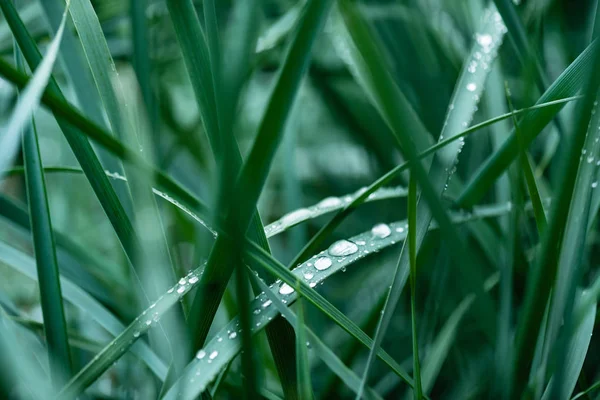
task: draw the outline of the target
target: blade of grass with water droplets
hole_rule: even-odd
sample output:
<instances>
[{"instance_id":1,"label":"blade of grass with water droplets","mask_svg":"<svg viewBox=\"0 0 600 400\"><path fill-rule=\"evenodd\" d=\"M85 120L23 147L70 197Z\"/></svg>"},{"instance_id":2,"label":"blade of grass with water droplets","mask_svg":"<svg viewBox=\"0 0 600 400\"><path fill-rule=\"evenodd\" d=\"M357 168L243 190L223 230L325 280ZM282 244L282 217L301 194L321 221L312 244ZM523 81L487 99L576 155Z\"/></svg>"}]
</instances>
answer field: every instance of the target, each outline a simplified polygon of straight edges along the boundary
<instances>
[{"instance_id":1,"label":"blade of grass with water droplets","mask_svg":"<svg viewBox=\"0 0 600 400\"><path fill-rule=\"evenodd\" d=\"M297 317L296 324L293 325L296 332L296 350L298 393L298 398L310 400L314 397L312 389L310 370L310 363L308 353L309 341L307 341L307 333L312 341L315 335L308 334L309 330L305 325L305 317L303 301L300 297L297 302ZM262 288L265 294L270 291L265 284ZM275 303L279 300L275 297Z\"/></svg>"},{"instance_id":2,"label":"blade of grass with water droplets","mask_svg":"<svg viewBox=\"0 0 600 400\"><path fill-rule=\"evenodd\" d=\"M39 106L41 97L50 81L53 67L57 58L59 48L64 30L66 18L63 12L63 18L58 31L51 43L45 56L37 66L31 80L24 89L18 100L14 110L7 124L1 130L4 132L0 138L0 144L3 154L0 158L0 171L4 171L11 165L19 147L22 130L29 124L30 119L34 112Z\"/></svg>"},{"instance_id":3,"label":"blade of grass with water droplets","mask_svg":"<svg viewBox=\"0 0 600 400\"><path fill-rule=\"evenodd\" d=\"M477 171L465 187L456 201L458 205L469 206L480 200L499 175L503 173L510 164L518 155L518 146L516 137L512 131L510 137L504 144L501 149L493 153ZM596 39L569 66L556 80L540 98L535 104L551 101L561 97L573 96L577 94L591 68L591 63L595 49L599 46ZM523 136L523 142L525 146L529 145L534 139L561 109L561 104L554 107L549 107L534 111L524 116L519 123Z\"/></svg>"},{"instance_id":4,"label":"blade of grass with water droplets","mask_svg":"<svg viewBox=\"0 0 600 400\"><path fill-rule=\"evenodd\" d=\"M468 127L475 111L491 64L494 60L506 30L493 6L484 12L481 31L475 35L476 40L455 88L441 135L439 140L446 140L460 135L461 130ZM440 212L441 206L434 207L429 200L443 194L454 170L464 142L462 141L446 147L437 153L433 161L429 175L430 183L423 185L423 178L420 179L424 196L429 192L433 192L426 199L429 204L420 201L417 212L419 218L416 233L416 240L417 252L424 240L433 216L437 213L437 218L444 218L444 213ZM391 290L384 307L382 317L375 336L375 348L380 345L388 326L408 276L409 266L409 255L403 246L398 262ZM373 351L370 352L363 379L365 382L374 358ZM458 252L462 245L455 235L452 247ZM411 170L411 176L419 170L420 164L414 164L415 170ZM401 124L396 123L396 133L399 134Z\"/></svg>"},{"instance_id":5,"label":"blade of grass with water droplets","mask_svg":"<svg viewBox=\"0 0 600 400\"><path fill-rule=\"evenodd\" d=\"M78 308L96 322L113 336L118 336L125 327L114 315L101 304L78 286L66 278L61 277L61 285L63 297L73 305ZM31 257L15 249L0 241L0 258L5 264L19 272L34 280L38 279L36 271L35 262ZM139 357L160 380L164 380L167 373L167 368L161 359L157 356L143 343L138 343L132 349L132 353Z\"/></svg>"}]
</instances>

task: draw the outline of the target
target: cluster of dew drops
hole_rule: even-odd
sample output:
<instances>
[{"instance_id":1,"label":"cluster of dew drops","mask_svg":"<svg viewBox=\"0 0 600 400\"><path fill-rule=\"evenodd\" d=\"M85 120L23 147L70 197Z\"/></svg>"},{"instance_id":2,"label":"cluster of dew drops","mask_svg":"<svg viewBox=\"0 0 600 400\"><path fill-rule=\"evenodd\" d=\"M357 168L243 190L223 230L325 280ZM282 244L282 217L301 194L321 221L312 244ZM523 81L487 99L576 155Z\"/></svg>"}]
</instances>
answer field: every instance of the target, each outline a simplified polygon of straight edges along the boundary
<instances>
[{"instance_id":1,"label":"cluster of dew drops","mask_svg":"<svg viewBox=\"0 0 600 400\"><path fill-rule=\"evenodd\" d=\"M408 227L406 223L401 222L389 224L381 223L374 225L368 234L360 235L350 240L345 239L334 242L327 250L320 253L295 269L293 272L300 275L308 284L312 288L323 281L328 275L329 269L336 263L349 263L372 252L375 252L404 238ZM258 328L265 322L260 319L261 314L272 306L272 302L263 292L257 298L257 306L252 312L258 320L255 324ZM286 283L279 280L270 286L282 296L281 302L287 305L290 295L294 294L295 289ZM206 348L197 351L196 360L211 363L219 356L219 351L215 349L210 350ZM225 337L230 340L238 340L242 331L238 320L232 329L228 329ZM216 343L223 342L223 336L217 336ZM197 370L195 376L199 375L201 370ZM390 240L393 234L398 235ZM386 242L381 241L388 238ZM344 272L344 267L340 268ZM268 317L269 321L273 317Z\"/></svg>"}]
</instances>

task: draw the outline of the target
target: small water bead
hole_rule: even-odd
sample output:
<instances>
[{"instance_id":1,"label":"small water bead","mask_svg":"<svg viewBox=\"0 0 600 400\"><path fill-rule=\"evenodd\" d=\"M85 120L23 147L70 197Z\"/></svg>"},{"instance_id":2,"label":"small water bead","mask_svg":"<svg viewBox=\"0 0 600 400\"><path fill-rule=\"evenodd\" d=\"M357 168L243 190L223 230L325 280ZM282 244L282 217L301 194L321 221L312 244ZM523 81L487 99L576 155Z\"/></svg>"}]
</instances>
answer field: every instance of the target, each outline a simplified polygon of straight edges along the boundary
<instances>
[{"instance_id":1,"label":"small water bead","mask_svg":"<svg viewBox=\"0 0 600 400\"><path fill-rule=\"evenodd\" d=\"M166 292L170 294L171 293L174 291L174 287L172 287Z\"/></svg>"},{"instance_id":2,"label":"small water bead","mask_svg":"<svg viewBox=\"0 0 600 400\"><path fill-rule=\"evenodd\" d=\"M294 288L293 288L286 283L285 283L280 287L279 292L280 294L284 295L288 295L294 292Z\"/></svg>"},{"instance_id":3,"label":"small water bead","mask_svg":"<svg viewBox=\"0 0 600 400\"><path fill-rule=\"evenodd\" d=\"M323 208L331 208L336 207L342 204L342 202L339 198L335 197L327 197L317 204L318 207Z\"/></svg>"},{"instance_id":4,"label":"small water bead","mask_svg":"<svg viewBox=\"0 0 600 400\"><path fill-rule=\"evenodd\" d=\"M255 308L257 309L254 309L253 313L256 315L260 314L261 313L261 309L259 308Z\"/></svg>"},{"instance_id":5,"label":"small water bead","mask_svg":"<svg viewBox=\"0 0 600 400\"><path fill-rule=\"evenodd\" d=\"M591 185L592 188L596 188L598 186L598 182L596 181L594 181Z\"/></svg>"},{"instance_id":6,"label":"small water bead","mask_svg":"<svg viewBox=\"0 0 600 400\"><path fill-rule=\"evenodd\" d=\"M588 156L587 159L587 163L591 163L589 164L593 163L594 159L594 157L592 156Z\"/></svg>"},{"instance_id":7,"label":"small water bead","mask_svg":"<svg viewBox=\"0 0 600 400\"><path fill-rule=\"evenodd\" d=\"M149 326L152 324L152 320L146 320L145 323L148 327Z\"/></svg>"},{"instance_id":8,"label":"small water bead","mask_svg":"<svg viewBox=\"0 0 600 400\"><path fill-rule=\"evenodd\" d=\"M477 42L482 46L485 47L489 47L492 43L493 40L491 35L489 34L477 34L476 37Z\"/></svg>"},{"instance_id":9,"label":"small water bead","mask_svg":"<svg viewBox=\"0 0 600 400\"><path fill-rule=\"evenodd\" d=\"M314 288L316 286L316 282L311 282L309 285L309 287Z\"/></svg>"},{"instance_id":10,"label":"small water bead","mask_svg":"<svg viewBox=\"0 0 600 400\"><path fill-rule=\"evenodd\" d=\"M135 331L133 334L134 337L137 338L140 336L140 332L139 331Z\"/></svg>"},{"instance_id":11,"label":"small water bead","mask_svg":"<svg viewBox=\"0 0 600 400\"><path fill-rule=\"evenodd\" d=\"M262 304L263 309L264 308L266 308L272 304L272 301L270 300L268 300L266 301Z\"/></svg>"},{"instance_id":12,"label":"small water bead","mask_svg":"<svg viewBox=\"0 0 600 400\"><path fill-rule=\"evenodd\" d=\"M391 231L390 226L384 223L380 223L380 224L375 225L371 230L372 235L377 238L382 239L387 237L391 235Z\"/></svg>"},{"instance_id":13,"label":"small water bead","mask_svg":"<svg viewBox=\"0 0 600 400\"><path fill-rule=\"evenodd\" d=\"M469 64L468 68L467 68L469 73L475 73L477 68L478 63L476 61L472 60Z\"/></svg>"},{"instance_id":14,"label":"small water bead","mask_svg":"<svg viewBox=\"0 0 600 400\"><path fill-rule=\"evenodd\" d=\"M325 270L331 267L332 263L331 259L327 257L321 257L315 261L314 265L317 270Z\"/></svg>"},{"instance_id":15,"label":"small water bead","mask_svg":"<svg viewBox=\"0 0 600 400\"><path fill-rule=\"evenodd\" d=\"M237 337L237 333L235 332L231 332L228 336L229 339L235 339Z\"/></svg>"},{"instance_id":16,"label":"small water bead","mask_svg":"<svg viewBox=\"0 0 600 400\"><path fill-rule=\"evenodd\" d=\"M199 278L197 276L193 276L189 279L189 283L191 284L195 284L194 283L198 282Z\"/></svg>"},{"instance_id":17,"label":"small water bead","mask_svg":"<svg viewBox=\"0 0 600 400\"><path fill-rule=\"evenodd\" d=\"M181 278L178 282L180 285L184 285L186 284L186 280L185 278Z\"/></svg>"},{"instance_id":18,"label":"small water bead","mask_svg":"<svg viewBox=\"0 0 600 400\"><path fill-rule=\"evenodd\" d=\"M400 233L404 232L404 228L402 227L397 227L396 230L396 232Z\"/></svg>"},{"instance_id":19,"label":"small water bead","mask_svg":"<svg viewBox=\"0 0 600 400\"><path fill-rule=\"evenodd\" d=\"M329 247L328 252L331 255L336 257L347 256L354 254L358 251L358 246L354 243L350 241L346 240L339 240L334 243Z\"/></svg>"},{"instance_id":20,"label":"small water bead","mask_svg":"<svg viewBox=\"0 0 600 400\"><path fill-rule=\"evenodd\" d=\"M184 286L180 286L177 290L177 293L182 294L185 290L186 288Z\"/></svg>"},{"instance_id":21,"label":"small water bead","mask_svg":"<svg viewBox=\"0 0 600 400\"><path fill-rule=\"evenodd\" d=\"M357 240L355 243L358 245L363 246L367 243L363 240Z\"/></svg>"},{"instance_id":22,"label":"small water bead","mask_svg":"<svg viewBox=\"0 0 600 400\"><path fill-rule=\"evenodd\" d=\"M314 276L314 274L310 272L305 272L303 275L306 280L309 280L313 278Z\"/></svg>"},{"instance_id":23,"label":"small water bead","mask_svg":"<svg viewBox=\"0 0 600 400\"><path fill-rule=\"evenodd\" d=\"M221 338L220 336L217 340L218 342L222 342L223 340L222 336Z\"/></svg>"},{"instance_id":24,"label":"small water bead","mask_svg":"<svg viewBox=\"0 0 600 400\"><path fill-rule=\"evenodd\" d=\"M212 360L214 360L218 355L219 354L218 351L214 351L210 354L209 358Z\"/></svg>"}]
</instances>

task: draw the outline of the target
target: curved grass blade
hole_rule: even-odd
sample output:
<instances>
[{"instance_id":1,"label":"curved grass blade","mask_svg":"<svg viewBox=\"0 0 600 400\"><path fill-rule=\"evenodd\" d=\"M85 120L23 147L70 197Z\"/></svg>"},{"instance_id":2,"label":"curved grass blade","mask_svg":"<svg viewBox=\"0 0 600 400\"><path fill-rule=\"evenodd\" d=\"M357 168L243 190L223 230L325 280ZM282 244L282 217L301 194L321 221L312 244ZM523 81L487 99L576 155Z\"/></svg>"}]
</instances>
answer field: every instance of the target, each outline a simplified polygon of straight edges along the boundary
<instances>
[{"instance_id":1,"label":"curved grass blade","mask_svg":"<svg viewBox=\"0 0 600 400\"><path fill-rule=\"evenodd\" d=\"M501 149L492 154L477 171L462 191L456 203L462 206L470 206L480 200L495 180L510 164L518 156L518 144L513 131L509 138L504 144ZM561 97L574 96L582 86L585 78L591 69L591 61L598 45L595 39L557 79L540 98L535 104L539 104L557 99ZM518 125L523 133L523 146L529 145L533 140L562 108L561 105L534 111L523 117Z\"/></svg>"},{"instance_id":2,"label":"curved grass blade","mask_svg":"<svg viewBox=\"0 0 600 400\"><path fill-rule=\"evenodd\" d=\"M352 322L311 288L321 284L325 279L360 259L405 239L407 226L406 221L389 224L389 235L384 237L376 236L371 231L333 244L329 251L324 251L312 257L290 272L276 261L272 259L257 246L250 246L247 251L250 257L286 283L279 281L270 286L284 304L291 304L297 298L297 291L320 309L336 323L364 345L368 347L372 346L373 341ZM241 342L239 338L239 322L237 318L229 323L198 352L195 360L188 366L184 375L190 395L201 393L223 367L227 365L241 350ZM271 307L272 302L266 295L262 294L252 302L251 307L254 311L251 326L254 333L261 329L278 315L278 311ZM497 217L510 211L510 205L479 208L472 214L460 213L453 218L455 223L465 222L478 218ZM400 378L412 386L412 380L404 371L386 352L379 348L377 354ZM338 257L331 256L331 252L339 254L335 248L343 248L347 246L352 250L356 245L356 251L349 255ZM174 387L164 398L170 399L176 396L177 391ZM432 223L431 229L437 225ZM301 286L295 286L299 281Z\"/></svg>"},{"instance_id":3,"label":"curved grass blade","mask_svg":"<svg viewBox=\"0 0 600 400\"><path fill-rule=\"evenodd\" d=\"M469 126L471 122L481 95L490 67L496 56L506 30L499 15L493 6L484 12L481 31L475 35L476 40L455 88L439 141L460 135L461 130ZM443 195L455 170L459 155L464 144L462 139L452 145L445 147L437 153L431 164L429 175L430 183L422 187L425 196L428 190L432 192L426 200ZM383 309L383 313L375 335L375 349L379 346L390 322L409 273L410 256L404 245L400 255L391 289ZM428 231L433 216L437 213L437 218L445 219L444 213L440 212L441 206L434 207L434 204L419 203L419 208L415 211L419 216L418 224L416 228L416 246L417 252L422 244ZM363 378L366 382L374 357L373 349L369 355ZM453 254L463 247L460 241L455 240L452 246L455 250ZM418 170L421 164L414 164L416 170L411 170L411 179ZM396 131L400 130L400 124L396 124ZM477 276L474 280L480 280ZM479 286L476 282L473 286Z\"/></svg>"},{"instance_id":4,"label":"curved grass blade","mask_svg":"<svg viewBox=\"0 0 600 400\"><path fill-rule=\"evenodd\" d=\"M310 400L314 398L311 381L310 368L310 363L308 353L309 342L307 340L307 333L308 329L305 325L304 306L301 297L297 303L297 312L298 314L296 324L293 325L296 332L296 350L298 393L298 398ZM264 294L268 293L268 288L262 287ZM274 297L276 303L278 299ZM315 335L310 335L312 339Z\"/></svg>"},{"instance_id":5,"label":"curved grass blade","mask_svg":"<svg viewBox=\"0 0 600 400\"><path fill-rule=\"evenodd\" d=\"M600 381L599 381L595 383L594 384L584 391L579 393L573 397L572 398L571 400L576 400L585 396L589 396L590 393L596 390L600 389Z\"/></svg>"},{"instance_id":6,"label":"curved grass blade","mask_svg":"<svg viewBox=\"0 0 600 400\"><path fill-rule=\"evenodd\" d=\"M3 133L0 139L0 147L4 155L0 158L0 171L4 171L11 165L19 147L22 130L27 126L33 113L39 106L42 95L51 78L52 70L56 61L66 21L66 12L70 3L68 2L63 15L61 24L57 33L49 46L46 54L37 67L30 81L25 88L19 98L9 121L6 126L1 129Z\"/></svg>"},{"instance_id":7,"label":"curved grass blade","mask_svg":"<svg viewBox=\"0 0 600 400\"><path fill-rule=\"evenodd\" d=\"M96 300L68 279L62 277L60 278L63 297L73 305L78 308L95 321L113 336L116 336L126 328L115 316ZM28 277L34 280L38 279L36 271L35 262L32 258L0 241L0 259L7 265ZM132 348L132 353L145 362L148 367L159 379L164 380L167 373L167 368L161 359L156 356L144 343L137 343Z\"/></svg>"}]
</instances>

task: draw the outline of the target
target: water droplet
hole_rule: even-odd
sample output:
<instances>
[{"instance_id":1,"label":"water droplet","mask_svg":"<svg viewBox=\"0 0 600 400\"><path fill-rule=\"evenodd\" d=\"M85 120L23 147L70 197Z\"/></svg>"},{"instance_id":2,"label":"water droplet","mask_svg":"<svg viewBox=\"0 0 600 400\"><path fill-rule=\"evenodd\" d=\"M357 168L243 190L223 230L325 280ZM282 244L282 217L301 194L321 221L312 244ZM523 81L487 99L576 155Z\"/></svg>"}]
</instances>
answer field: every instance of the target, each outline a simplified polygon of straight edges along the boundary
<instances>
[{"instance_id":1,"label":"water droplet","mask_svg":"<svg viewBox=\"0 0 600 400\"><path fill-rule=\"evenodd\" d=\"M596 181L594 181L591 185L592 188L596 188L598 186L598 182Z\"/></svg>"},{"instance_id":2,"label":"water droplet","mask_svg":"<svg viewBox=\"0 0 600 400\"><path fill-rule=\"evenodd\" d=\"M231 332L228 336L229 339L233 339L237 337L237 333L235 332Z\"/></svg>"},{"instance_id":3,"label":"water droplet","mask_svg":"<svg viewBox=\"0 0 600 400\"><path fill-rule=\"evenodd\" d=\"M477 89L477 85L474 83L471 82L467 84L466 87L467 90L472 92L476 90Z\"/></svg>"},{"instance_id":4,"label":"water droplet","mask_svg":"<svg viewBox=\"0 0 600 400\"><path fill-rule=\"evenodd\" d=\"M294 292L294 289L286 283L285 283L280 287L279 292L280 294L284 295L288 295Z\"/></svg>"},{"instance_id":5,"label":"water droplet","mask_svg":"<svg viewBox=\"0 0 600 400\"><path fill-rule=\"evenodd\" d=\"M189 283L191 284L195 284L194 283L198 282L199 278L195 276L193 276L189 279Z\"/></svg>"},{"instance_id":6,"label":"water droplet","mask_svg":"<svg viewBox=\"0 0 600 400\"><path fill-rule=\"evenodd\" d=\"M219 354L218 351L214 351L210 354L209 358L212 360L215 359L218 355Z\"/></svg>"},{"instance_id":7,"label":"water droplet","mask_svg":"<svg viewBox=\"0 0 600 400\"><path fill-rule=\"evenodd\" d=\"M309 280L313 278L314 276L314 274L310 272L305 272L303 275L306 280Z\"/></svg>"},{"instance_id":8,"label":"water droplet","mask_svg":"<svg viewBox=\"0 0 600 400\"><path fill-rule=\"evenodd\" d=\"M152 324L152 320L146 320L145 323L148 327L149 326Z\"/></svg>"},{"instance_id":9,"label":"water droplet","mask_svg":"<svg viewBox=\"0 0 600 400\"><path fill-rule=\"evenodd\" d=\"M172 293L174 291L174 287L172 287L166 292L168 293Z\"/></svg>"},{"instance_id":10,"label":"water droplet","mask_svg":"<svg viewBox=\"0 0 600 400\"><path fill-rule=\"evenodd\" d=\"M377 238L381 239L390 236L391 232L391 231L390 227L386 224L385 223L382 223L375 225L371 230L372 235Z\"/></svg>"},{"instance_id":11,"label":"water droplet","mask_svg":"<svg viewBox=\"0 0 600 400\"><path fill-rule=\"evenodd\" d=\"M317 270L323 270L328 269L332 264L332 260L327 257L321 257L315 261L314 265ZM309 278L308 278L306 279L311 279Z\"/></svg>"},{"instance_id":12,"label":"water droplet","mask_svg":"<svg viewBox=\"0 0 600 400\"><path fill-rule=\"evenodd\" d=\"M181 286L177 289L177 293L182 294L185 290L185 286Z\"/></svg>"},{"instance_id":13,"label":"water droplet","mask_svg":"<svg viewBox=\"0 0 600 400\"><path fill-rule=\"evenodd\" d=\"M217 341L220 342L224 341L223 340L222 336L221 338L220 336Z\"/></svg>"},{"instance_id":14,"label":"water droplet","mask_svg":"<svg viewBox=\"0 0 600 400\"><path fill-rule=\"evenodd\" d=\"M140 332L139 331L135 331L133 334L134 337L137 338L140 336Z\"/></svg>"},{"instance_id":15,"label":"water droplet","mask_svg":"<svg viewBox=\"0 0 600 400\"><path fill-rule=\"evenodd\" d=\"M329 247L328 252L330 255L338 257L351 255L357 252L358 248L356 244L350 241L346 240L339 240L334 243Z\"/></svg>"},{"instance_id":16,"label":"water droplet","mask_svg":"<svg viewBox=\"0 0 600 400\"><path fill-rule=\"evenodd\" d=\"M265 308L271 305L272 303L272 301L270 300L266 300L268 301L265 301L262 305L263 308Z\"/></svg>"},{"instance_id":17,"label":"water droplet","mask_svg":"<svg viewBox=\"0 0 600 400\"><path fill-rule=\"evenodd\" d=\"M196 355L197 360L198 359L202 359L206 356L206 352L203 350L199 350Z\"/></svg>"},{"instance_id":18,"label":"water droplet","mask_svg":"<svg viewBox=\"0 0 600 400\"><path fill-rule=\"evenodd\" d=\"M342 202L339 198L335 197L327 197L317 204L318 207L323 208L331 208L336 207L342 204Z\"/></svg>"},{"instance_id":19,"label":"water droplet","mask_svg":"<svg viewBox=\"0 0 600 400\"><path fill-rule=\"evenodd\" d=\"M253 313L256 315L260 314L261 310L260 308L255 308L257 309L254 309Z\"/></svg>"},{"instance_id":20,"label":"water droplet","mask_svg":"<svg viewBox=\"0 0 600 400\"><path fill-rule=\"evenodd\" d=\"M181 285L185 285L186 281L186 280L185 278L181 278L178 283Z\"/></svg>"},{"instance_id":21,"label":"water droplet","mask_svg":"<svg viewBox=\"0 0 600 400\"><path fill-rule=\"evenodd\" d=\"M404 232L404 228L402 227L398 227L397 229L396 227L396 232L400 233Z\"/></svg>"},{"instance_id":22,"label":"water droplet","mask_svg":"<svg viewBox=\"0 0 600 400\"><path fill-rule=\"evenodd\" d=\"M309 285L309 287L314 288L316 286L316 282L311 282Z\"/></svg>"},{"instance_id":23,"label":"water droplet","mask_svg":"<svg viewBox=\"0 0 600 400\"><path fill-rule=\"evenodd\" d=\"M492 43L492 36L489 34L477 34L476 37L477 41L481 46L485 47L489 47Z\"/></svg>"}]
</instances>

